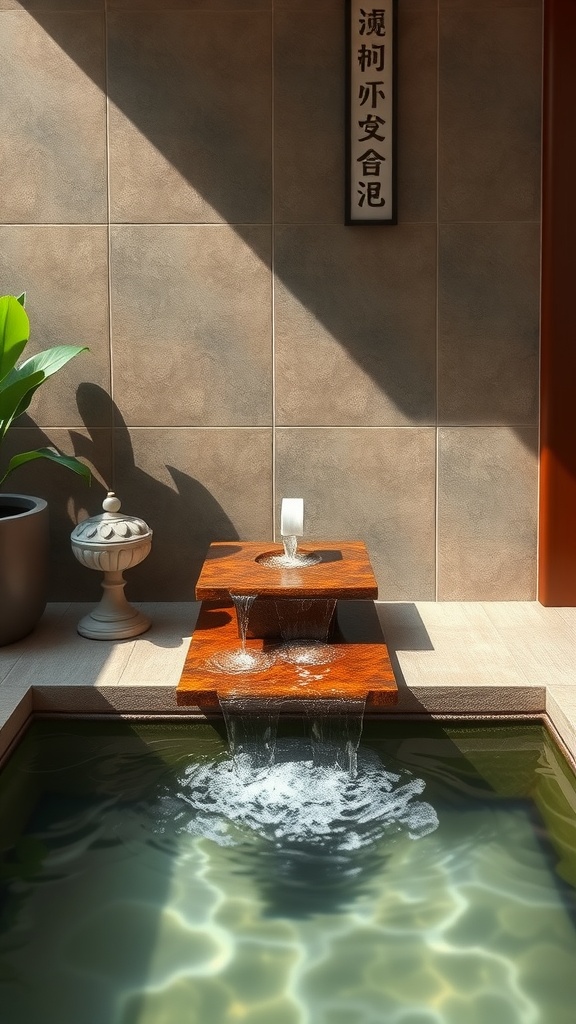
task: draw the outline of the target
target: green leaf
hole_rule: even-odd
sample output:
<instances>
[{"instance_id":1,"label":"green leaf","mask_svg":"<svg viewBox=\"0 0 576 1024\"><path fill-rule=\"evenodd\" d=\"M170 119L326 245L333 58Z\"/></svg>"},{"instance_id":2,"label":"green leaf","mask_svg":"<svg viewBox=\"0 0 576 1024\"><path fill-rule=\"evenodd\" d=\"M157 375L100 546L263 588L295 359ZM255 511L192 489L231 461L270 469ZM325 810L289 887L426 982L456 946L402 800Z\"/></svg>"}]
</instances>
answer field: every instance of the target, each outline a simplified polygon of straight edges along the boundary
<instances>
[{"instance_id":1,"label":"green leaf","mask_svg":"<svg viewBox=\"0 0 576 1024\"><path fill-rule=\"evenodd\" d=\"M22 292L19 296L16 297L18 302L23 306L21 307L25 307L26 296L26 292Z\"/></svg>"},{"instance_id":2,"label":"green leaf","mask_svg":"<svg viewBox=\"0 0 576 1024\"><path fill-rule=\"evenodd\" d=\"M41 371L43 375L41 380L31 390L27 390L23 396L22 400L12 418L20 416L29 406L35 391L43 381L56 372L63 366L82 351L88 351L86 346L66 346L56 346L39 353L29 358L18 367L14 368L0 387L0 391L4 384L11 384L28 375Z\"/></svg>"},{"instance_id":3,"label":"green leaf","mask_svg":"<svg viewBox=\"0 0 576 1024\"><path fill-rule=\"evenodd\" d=\"M29 340L29 320L23 306L15 296L1 296L0 301L0 381L3 381L13 368Z\"/></svg>"},{"instance_id":4,"label":"green leaf","mask_svg":"<svg viewBox=\"0 0 576 1024\"><path fill-rule=\"evenodd\" d=\"M6 386L2 385L0 389L0 440L3 438L14 418L19 415L23 404L25 401L24 409L29 403L30 398L26 403L27 396L31 396L44 379L44 374L41 370L14 381L15 382Z\"/></svg>"},{"instance_id":5,"label":"green leaf","mask_svg":"<svg viewBox=\"0 0 576 1024\"><path fill-rule=\"evenodd\" d=\"M62 345L47 349L29 358L24 362L14 371L17 375L42 370L47 378L56 372L70 360L83 351L88 351L87 346L80 346Z\"/></svg>"},{"instance_id":6,"label":"green leaf","mask_svg":"<svg viewBox=\"0 0 576 1024\"><path fill-rule=\"evenodd\" d=\"M26 463L40 458L44 458L57 463L71 470L84 478L89 485L91 482L91 473L87 466L86 466L74 457L64 455L54 448L46 447L19 454L13 457L10 461L6 471L0 479L0 485L13 470Z\"/></svg>"}]
</instances>

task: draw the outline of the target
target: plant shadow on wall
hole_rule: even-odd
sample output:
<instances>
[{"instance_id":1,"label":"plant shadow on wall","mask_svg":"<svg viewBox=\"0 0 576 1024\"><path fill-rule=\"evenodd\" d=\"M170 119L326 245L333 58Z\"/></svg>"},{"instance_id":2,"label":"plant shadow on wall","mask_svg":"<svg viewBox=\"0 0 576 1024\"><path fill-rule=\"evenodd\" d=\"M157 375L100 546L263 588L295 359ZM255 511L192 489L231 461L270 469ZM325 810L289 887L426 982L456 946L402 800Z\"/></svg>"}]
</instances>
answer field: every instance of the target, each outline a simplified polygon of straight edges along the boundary
<instances>
[{"instance_id":1,"label":"plant shadow on wall","mask_svg":"<svg viewBox=\"0 0 576 1024\"><path fill-rule=\"evenodd\" d=\"M238 540L238 533L220 504L200 482L173 466L165 466L174 486L163 483L142 470L135 463L129 432L118 408L103 389L96 385L86 383L77 388L77 404L83 420L93 419L96 411L98 422L115 422L114 436L116 471L115 489L122 503L122 511L145 520L153 531L152 551L146 561L126 574L128 600L153 601L194 600L194 586L208 547L213 540ZM70 533L77 520L102 513L102 501L113 477L110 429L86 425L86 433L71 429L70 434L75 456L86 461L94 471L94 482L90 491L67 480L70 489L62 492L61 502L51 502L52 559L50 600L83 600L99 599L99 577L77 563L70 548ZM53 493L53 481L35 466L34 483L27 484L27 467L19 471L18 487L35 486L34 494ZM29 435L29 442L35 445L51 442L28 416L23 416L23 428Z\"/></svg>"},{"instance_id":2,"label":"plant shadow on wall","mask_svg":"<svg viewBox=\"0 0 576 1024\"><path fill-rule=\"evenodd\" d=\"M343 150L342 130L344 35L342 11L326 12L301 24L280 10L275 20L275 140L271 122L270 10L247 10L226 11L209 10L108 11L105 22L110 126L113 285L130 311L123 324L125 339L145 345L148 365L163 371L165 359L178 378L179 360L187 356L206 373L197 375L189 422L214 425L263 424L268 407L262 381L270 344L263 325L255 343L231 331L234 342L215 336L215 324L225 305L225 296L206 286L212 265L190 282L185 251L172 252L171 225L222 222L232 228L268 269L273 140L277 148L274 173L278 224L275 238L277 411L280 424L370 426L435 424L436 302L436 229L434 224L413 222L396 229L369 230L342 228ZM520 309L530 305L530 316L521 317L511 363L525 368L527 396L517 398L525 414L513 416L508 405L507 358L470 362L449 370L449 387L475 406L473 423L536 423L537 325L530 303L518 302ZM101 14L86 12L76 16L35 11L31 17L102 90L104 86L104 41ZM152 351L152 341L143 341L139 328L148 322L154 341L162 325L156 322L168 273L179 304L175 324L197 323L196 310L205 309L192 354L183 337ZM484 302L488 337L506 312L506 295L494 302L492 279L483 285L474 273L467 283L475 309ZM68 139L51 132L54 159L69 170ZM82 155L87 171L104 143L91 138ZM257 313L241 297L234 315L243 321ZM310 178L304 183L298 153L309 149ZM536 434L523 428L518 434L526 446L536 445ZM219 343L218 391L215 395L214 342ZM226 258L220 253L216 262L225 276ZM305 49L295 43L305 27Z\"/></svg>"}]
</instances>

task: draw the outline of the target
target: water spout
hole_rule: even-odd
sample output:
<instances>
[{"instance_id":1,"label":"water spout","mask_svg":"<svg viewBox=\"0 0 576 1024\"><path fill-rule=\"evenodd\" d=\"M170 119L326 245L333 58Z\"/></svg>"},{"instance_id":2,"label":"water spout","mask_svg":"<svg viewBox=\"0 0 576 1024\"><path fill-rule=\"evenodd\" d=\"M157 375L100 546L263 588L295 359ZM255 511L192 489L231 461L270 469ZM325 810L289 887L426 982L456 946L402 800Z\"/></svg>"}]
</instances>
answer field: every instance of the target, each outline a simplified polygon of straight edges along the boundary
<instances>
[{"instance_id":1,"label":"water spout","mask_svg":"<svg viewBox=\"0 0 576 1024\"><path fill-rule=\"evenodd\" d=\"M259 563L274 568L301 568L316 564L321 561L321 556L314 552L298 552L298 538L303 536L304 530L304 513L303 498L282 498L280 532L283 548L283 554L267 554L257 559Z\"/></svg>"}]
</instances>

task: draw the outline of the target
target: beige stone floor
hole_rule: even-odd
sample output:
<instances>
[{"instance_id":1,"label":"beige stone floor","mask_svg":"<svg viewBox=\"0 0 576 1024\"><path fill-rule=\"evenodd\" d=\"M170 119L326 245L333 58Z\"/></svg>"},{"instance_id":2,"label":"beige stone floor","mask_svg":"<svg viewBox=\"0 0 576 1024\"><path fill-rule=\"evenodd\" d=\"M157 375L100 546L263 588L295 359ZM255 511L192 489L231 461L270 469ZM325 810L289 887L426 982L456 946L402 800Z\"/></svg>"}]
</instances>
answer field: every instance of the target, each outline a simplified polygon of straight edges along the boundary
<instances>
[{"instance_id":1,"label":"beige stone floor","mask_svg":"<svg viewBox=\"0 0 576 1024\"><path fill-rule=\"evenodd\" d=\"M471 715L528 714L546 716L572 755L576 755L576 608L544 608L536 603L416 603L378 603L377 608L399 683L400 699L392 713ZM199 607L196 603L140 604L154 622L151 631L132 641L90 641L77 635L76 623L92 605L50 604L38 628L26 640L0 649L0 757L6 752L34 712L183 715L195 710L176 706L175 693Z\"/></svg>"}]
</instances>

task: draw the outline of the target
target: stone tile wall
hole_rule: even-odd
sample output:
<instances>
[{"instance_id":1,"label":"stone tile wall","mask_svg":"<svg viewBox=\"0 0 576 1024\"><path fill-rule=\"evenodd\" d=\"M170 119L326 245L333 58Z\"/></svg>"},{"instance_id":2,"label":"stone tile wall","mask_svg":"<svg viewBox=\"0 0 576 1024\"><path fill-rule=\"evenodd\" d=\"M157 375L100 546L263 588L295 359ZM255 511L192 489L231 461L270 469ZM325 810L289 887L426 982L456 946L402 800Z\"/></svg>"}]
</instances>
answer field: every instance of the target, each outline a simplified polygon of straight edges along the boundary
<instances>
[{"instance_id":1,"label":"stone tile wall","mask_svg":"<svg viewBox=\"0 0 576 1024\"><path fill-rule=\"evenodd\" d=\"M54 548L53 599L89 599L98 593L98 578L74 562L67 538L78 517L98 513L105 487L115 487L126 510L147 519L156 534L151 556L128 576L132 599L189 599L207 546L212 539L271 539L282 495L304 496L309 537L366 539L377 571L382 598L390 600L532 599L536 584L541 8L529 0L399 0L398 111L398 226L377 228L343 227L344 3L329 0L0 0L0 167L0 292L27 290L34 349L59 342L86 343L91 349L45 386L7 443L7 453L49 440L87 460L96 471L92 489L56 466L35 463L15 473L4 488L38 494L50 499Z\"/></svg>"}]
</instances>

